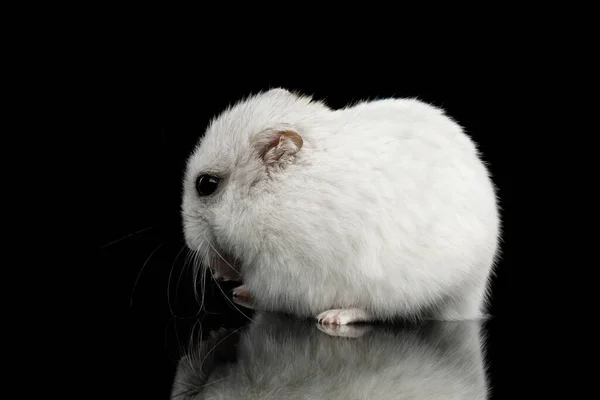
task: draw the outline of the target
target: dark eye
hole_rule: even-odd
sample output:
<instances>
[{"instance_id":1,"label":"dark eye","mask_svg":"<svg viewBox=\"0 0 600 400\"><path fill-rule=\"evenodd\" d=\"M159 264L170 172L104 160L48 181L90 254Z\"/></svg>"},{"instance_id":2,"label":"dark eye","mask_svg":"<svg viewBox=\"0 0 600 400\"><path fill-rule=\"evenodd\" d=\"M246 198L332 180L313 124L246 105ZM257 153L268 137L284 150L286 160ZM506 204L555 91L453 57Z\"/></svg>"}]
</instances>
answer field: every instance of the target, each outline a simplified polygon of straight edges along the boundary
<instances>
[{"instance_id":1,"label":"dark eye","mask_svg":"<svg viewBox=\"0 0 600 400\"><path fill-rule=\"evenodd\" d=\"M219 179L215 177L207 175L202 175L197 178L196 184L196 188L199 196L207 196L213 193L218 187Z\"/></svg>"}]
</instances>

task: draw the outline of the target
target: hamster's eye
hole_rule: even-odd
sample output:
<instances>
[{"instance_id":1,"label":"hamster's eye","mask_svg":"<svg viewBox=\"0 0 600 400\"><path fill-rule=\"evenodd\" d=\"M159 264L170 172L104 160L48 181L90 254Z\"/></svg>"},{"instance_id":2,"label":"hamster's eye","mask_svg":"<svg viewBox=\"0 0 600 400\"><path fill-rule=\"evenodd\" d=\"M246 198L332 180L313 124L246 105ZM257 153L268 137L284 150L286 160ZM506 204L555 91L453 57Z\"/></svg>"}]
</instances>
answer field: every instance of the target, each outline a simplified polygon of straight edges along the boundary
<instances>
[{"instance_id":1,"label":"hamster's eye","mask_svg":"<svg viewBox=\"0 0 600 400\"><path fill-rule=\"evenodd\" d=\"M219 179L213 176L207 175L202 175L197 178L196 185L196 189L199 196L207 196L213 193L216 189L218 187Z\"/></svg>"}]
</instances>

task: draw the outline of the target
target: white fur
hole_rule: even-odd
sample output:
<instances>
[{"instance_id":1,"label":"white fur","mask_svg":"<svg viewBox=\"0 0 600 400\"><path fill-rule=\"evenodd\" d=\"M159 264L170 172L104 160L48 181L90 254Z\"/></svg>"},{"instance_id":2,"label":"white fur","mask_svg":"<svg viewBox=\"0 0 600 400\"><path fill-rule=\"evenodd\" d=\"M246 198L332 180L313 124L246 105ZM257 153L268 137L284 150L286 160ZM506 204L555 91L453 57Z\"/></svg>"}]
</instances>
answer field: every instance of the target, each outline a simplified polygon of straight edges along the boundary
<instances>
[{"instance_id":1,"label":"white fur","mask_svg":"<svg viewBox=\"0 0 600 400\"><path fill-rule=\"evenodd\" d=\"M182 209L187 245L213 259L215 251L241 268L244 284L252 292L256 308L313 317L330 309L362 309L366 316L360 320L403 318L433 318L447 320L479 318L485 310L489 279L497 254L500 230L500 221L493 183L473 141L464 133L463 129L440 109L415 99L386 99L359 103L340 110L332 110L322 103L282 89L274 89L248 98L229 108L212 121L189 161L185 179ZM261 133L291 128L303 138L302 147L278 164L268 165L255 149ZM200 199L194 188L196 177L203 173L212 173L224 178L213 196Z\"/></svg>"},{"instance_id":2,"label":"white fur","mask_svg":"<svg viewBox=\"0 0 600 400\"><path fill-rule=\"evenodd\" d=\"M334 337L305 321L284 318L280 315L259 314L245 331L233 333L225 330L195 348L180 360L171 393L172 399L330 399L334 400L433 399L483 400L488 398L488 385L483 354L483 341L480 323L476 321L460 322L431 322L422 326L400 329L384 325L377 325L364 329L365 325L349 325L337 327L356 334L346 334L342 337Z\"/></svg>"}]
</instances>

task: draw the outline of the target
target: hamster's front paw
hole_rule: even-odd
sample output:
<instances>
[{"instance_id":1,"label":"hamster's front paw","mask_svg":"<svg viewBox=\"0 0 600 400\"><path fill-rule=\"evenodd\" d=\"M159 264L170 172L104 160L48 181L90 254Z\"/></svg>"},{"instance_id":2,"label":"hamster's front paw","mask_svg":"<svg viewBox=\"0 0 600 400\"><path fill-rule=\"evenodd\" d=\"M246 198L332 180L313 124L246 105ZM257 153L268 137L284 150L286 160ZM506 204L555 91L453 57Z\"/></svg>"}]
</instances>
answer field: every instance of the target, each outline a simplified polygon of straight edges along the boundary
<instances>
[{"instance_id":1,"label":"hamster's front paw","mask_svg":"<svg viewBox=\"0 0 600 400\"><path fill-rule=\"evenodd\" d=\"M244 307L251 309L253 308L253 302L251 293L244 284L240 286L233 289L233 301L238 304Z\"/></svg>"},{"instance_id":2,"label":"hamster's front paw","mask_svg":"<svg viewBox=\"0 0 600 400\"><path fill-rule=\"evenodd\" d=\"M249 290L244 284L240 286L233 289L233 296L238 299L244 301L248 301L252 298L251 294Z\"/></svg>"},{"instance_id":3,"label":"hamster's front paw","mask_svg":"<svg viewBox=\"0 0 600 400\"><path fill-rule=\"evenodd\" d=\"M354 308L352 309L334 309L323 312L317 316L317 319L320 324L327 324L344 325L357 322L365 322L369 320L369 316L365 310L359 309Z\"/></svg>"}]
</instances>

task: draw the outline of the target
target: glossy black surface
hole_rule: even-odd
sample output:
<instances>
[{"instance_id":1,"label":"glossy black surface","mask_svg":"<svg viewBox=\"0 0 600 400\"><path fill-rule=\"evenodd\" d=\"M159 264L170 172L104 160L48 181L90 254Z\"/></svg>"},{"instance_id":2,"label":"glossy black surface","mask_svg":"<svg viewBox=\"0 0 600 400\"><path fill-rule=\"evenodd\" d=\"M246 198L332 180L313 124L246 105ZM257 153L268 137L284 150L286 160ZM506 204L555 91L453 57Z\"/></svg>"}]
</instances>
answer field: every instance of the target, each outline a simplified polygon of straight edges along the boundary
<instances>
[{"instance_id":1,"label":"glossy black surface","mask_svg":"<svg viewBox=\"0 0 600 400\"><path fill-rule=\"evenodd\" d=\"M102 274L112 283L105 298L115 301L116 309L111 327L118 356L109 375L111 382L118 385L119 398L167 399L173 390L179 360L184 355L202 348L199 343L209 338L212 330L242 328L214 352L214 357L196 377L182 375L179 390L193 395L205 381L199 376L212 371L225 381L234 379L226 374L240 374L248 380L235 379L235 386L259 382L256 371L263 370L262 379L281 381L283 390L308 393L323 387L323 398L334 398L350 386L363 382L365 397L354 387L355 398L371 398L365 393L386 386L400 394L413 390L423 398L447 398L440 393L466 390L461 398L470 399L468 390L480 385L483 374L492 399L511 399L508 368L510 346L506 341L510 279L513 266L511 255L511 194L508 149L512 144L508 135L499 131L495 122L502 114L495 105L495 95L488 80L477 78L468 68L458 73L446 71L405 75L392 72L348 77L325 67L315 77L291 72L284 79L272 74L260 76L240 68L235 74L220 71L220 67L167 52L163 56L162 69L137 62L134 68L125 64L118 72L118 95L109 107L110 130L106 132L106 143L111 143L105 154L99 213L101 224L98 234ZM374 326L371 330L347 333L353 338L333 336L318 329L314 321L299 321L281 316L267 316L256 323L254 311L230 303L232 283L217 283L193 275L182 239L179 215L180 185L186 158L211 118L228 104L251 92L274 86L284 86L312 93L336 107L361 98L392 96L414 96L445 107L466 129L480 145L499 190L504 220L503 255L493 280L491 313L494 317L479 327L487 338L480 343L472 324L430 324L422 327L400 326ZM484 373L479 357L480 344L487 367ZM444 388L429 397L422 397L437 385ZM231 350L242 337L246 340L237 353ZM297 349L306 349L310 356L300 357ZM272 347L265 349L268 336L273 338ZM240 398L258 398L248 392ZM389 358L377 361L380 352ZM235 390L233 384L221 390Z\"/></svg>"},{"instance_id":2,"label":"glossy black surface","mask_svg":"<svg viewBox=\"0 0 600 400\"><path fill-rule=\"evenodd\" d=\"M280 315L257 313L246 327L234 329L221 329L203 335L180 360L177 367L171 394L176 399L208 398L257 399L308 398L353 399L442 399L446 398L469 399L484 399L488 397L494 376L486 373L483 352L485 330L481 324L473 321L452 323L433 322L410 326L368 325L327 326Z\"/></svg>"}]
</instances>

